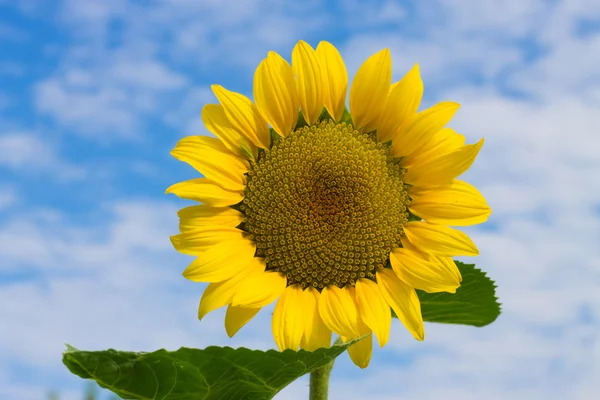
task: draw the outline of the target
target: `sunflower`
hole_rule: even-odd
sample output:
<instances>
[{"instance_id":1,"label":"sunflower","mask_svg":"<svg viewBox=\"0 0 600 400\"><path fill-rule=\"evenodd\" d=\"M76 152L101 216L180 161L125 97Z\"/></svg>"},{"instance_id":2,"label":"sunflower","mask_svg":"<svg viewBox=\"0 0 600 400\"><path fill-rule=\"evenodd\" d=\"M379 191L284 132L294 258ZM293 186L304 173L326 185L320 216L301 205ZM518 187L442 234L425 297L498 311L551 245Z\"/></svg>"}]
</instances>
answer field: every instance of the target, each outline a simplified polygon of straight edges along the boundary
<instances>
[{"instance_id":1,"label":"sunflower","mask_svg":"<svg viewBox=\"0 0 600 400\"><path fill-rule=\"evenodd\" d=\"M231 337L265 306L277 300L272 317L272 333L279 349L314 349L330 346L333 331L345 341L365 336L348 349L352 361L362 369L370 363L374 335L382 348L388 342L393 311L416 340L424 339L424 329L417 289L427 292L455 292L463 279L451 256L477 256L478 250L467 234L450 227L484 223L491 211L482 195L471 184L455 179L470 167L484 142L465 144L465 137L446 127L460 105L445 101L418 112L424 89L417 64L399 82L391 83L392 69L390 52L387 48L369 57L357 71L349 92L349 113L345 106L348 78L345 64L337 49L327 41L320 42L316 50L302 40L293 48L291 65L276 52L269 52L254 73L253 100L218 85L211 86L219 104L206 104L201 112L204 125L217 137L193 136L180 140L171 154L205 176L169 186L166 192L202 203L179 210L180 234L170 237L177 251L197 257L182 274L189 280L209 283L202 296L197 317L227 305L224 328Z\"/></svg>"}]
</instances>

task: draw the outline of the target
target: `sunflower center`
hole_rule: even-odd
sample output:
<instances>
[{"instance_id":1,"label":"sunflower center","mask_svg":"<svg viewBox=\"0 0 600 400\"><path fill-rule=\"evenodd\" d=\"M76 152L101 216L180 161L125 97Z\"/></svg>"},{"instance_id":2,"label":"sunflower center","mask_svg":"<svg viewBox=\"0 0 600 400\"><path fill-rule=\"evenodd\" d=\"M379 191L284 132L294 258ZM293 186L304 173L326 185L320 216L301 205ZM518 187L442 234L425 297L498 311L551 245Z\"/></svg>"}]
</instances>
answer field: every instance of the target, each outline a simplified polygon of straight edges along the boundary
<instances>
[{"instance_id":1,"label":"sunflower center","mask_svg":"<svg viewBox=\"0 0 600 400\"><path fill-rule=\"evenodd\" d=\"M354 283L360 278L375 279L376 268L385 266L391 250L399 246L404 224L408 219L407 207L409 199L402 177L404 172L389 154L389 148L349 125L324 121L319 124L298 129L288 136L277 141L259 157L249 171L245 198L240 208L246 217L244 229L249 232L257 247L256 256L265 258L268 270L280 271L287 276L288 284L300 284L305 288L310 285L320 290L329 285L343 286Z\"/></svg>"}]
</instances>

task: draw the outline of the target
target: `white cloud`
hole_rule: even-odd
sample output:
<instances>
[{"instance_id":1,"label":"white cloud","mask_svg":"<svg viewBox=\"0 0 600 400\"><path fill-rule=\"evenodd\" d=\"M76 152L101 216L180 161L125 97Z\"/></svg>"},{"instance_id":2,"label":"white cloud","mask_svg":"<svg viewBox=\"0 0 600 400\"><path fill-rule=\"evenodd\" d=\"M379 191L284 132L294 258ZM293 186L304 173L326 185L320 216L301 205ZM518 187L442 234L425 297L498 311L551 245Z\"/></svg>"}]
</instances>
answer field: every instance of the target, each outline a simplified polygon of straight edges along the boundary
<instances>
[{"instance_id":1,"label":"white cloud","mask_svg":"<svg viewBox=\"0 0 600 400\"><path fill-rule=\"evenodd\" d=\"M10 97L9 96L5 94L0 92L0 110L7 108L11 103L12 102ZM1 75L1 71L0 69L0 73ZM1 65L0 68L1 70Z\"/></svg>"},{"instance_id":2,"label":"white cloud","mask_svg":"<svg viewBox=\"0 0 600 400\"><path fill-rule=\"evenodd\" d=\"M398 331L403 329L397 321L393 320L391 342L385 349L376 349L372 363L366 370L349 372L349 362L345 354L336 361L330 388L331 400L367 398L382 400L402 398L434 399L442 397L452 399L494 399L501 400L509 398L542 400L567 398L578 400L592 399L597 388L595 357L598 353L598 335L594 327L575 323L567 330L554 336L547 336L526 326L515 326L514 321L506 321L506 314L493 325L482 329L469 327L426 324L426 340L422 343L417 342L408 335ZM308 397L307 380L302 380L285 389L277 399L300 400Z\"/></svg>"},{"instance_id":3,"label":"white cloud","mask_svg":"<svg viewBox=\"0 0 600 400\"><path fill-rule=\"evenodd\" d=\"M8 208L16 202L18 198L16 191L13 187L6 185L0 184L0 210Z\"/></svg>"},{"instance_id":4,"label":"white cloud","mask_svg":"<svg viewBox=\"0 0 600 400\"><path fill-rule=\"evenodd\" d=\"M256 66L270 49L286 47L294 43L301 33L317 31L325 26L326 18L314 10L323 6L318 2L287 3L285 8L273 0L255 0L238 4L234 7L225 7L219 2L202 2L174 1L149 7L139 7L128 1L94 2L68 0L61 11L61 19L72 32L75 45L63 53L60 66L56 73L37 84L35 90L35 103L40 112L50 116L71 132L99 141L137 138L153 118L161 120L165 114L172 114L182 107L181 98L186 95L189 78L174 67L178 63L184 70L189 68L216 71L225 66ZM184 121L176 121L180 129L189 130ZM117 23L123 28L111 29L112 23ZM253 69L245 72L246 76L252 76Z\"/></svg>"},{"instance_id":5,"label":"white cloud","mask_svg":"<svg viewBox=\"0 0 600 400\"><path fill-rule=\"evenodd\" d=\"M54 161L54 154L47 151L47 147L36 137L31 134L24 132L16 132L3 135L0 138L0 149L2 149L0 161L0 164L13 168L21 168L32 162L36 162L45 165L50 164Z\"/></svg>"},{"instance_id":6,"label":"white cloud","mask_svg":"<svg viewBox=\"0 0 600 400\"><path fill-rule=\"evenodd\" d=\"M175 26L171 21L178 21L172 50L175 55L193 55L194 65L218 64L230 66L255 67L261 59L265 57L268 50L283 50L292 45L301 37L324 29L332 18L324 7L322 1L291 1L284 4L273 0L254 0L236 4L236 7L223 7L219 1L200 2L172 0L155 12L161 15L162 28L169 31Z\"/></svg>"},{"instance_id":7,"label":"white cloud","mask_svg":"<svg viewBox=\"0 0 600 400\"><path fill-rule=\"evenodd\" d=\"M128 0L111 0L100 2L69 0L63 1L62 16L66 21L76 24L87 25L93 24L100 25L108 23L110 19L118 16L122 16L126 13Z\"/></svg>"},{"instance_id":8,"label":"white cloud","mask_svg":"<svg viewBox=\"0 0 600 400\"><path fill-rule=\"evenodd\" d=\"M511 83L516 87L520 87L544 98L560 95L564 93L575 95L585 95L594 97L594 92L600 91L600 36L595 35L587 38L571 38L566 39L552 49L547 56L542 58L529 68L523 70L516 74ZM595 107L599 106L596 98ZM573 62L564 62L567 60L573 60Z\"/></svg>"},{"instance_id":9,"label":"white cloud","mask_svg":"<svg viewBox=\"0 0 600 400\"><path fill-rule=\"evenodd\" d=\"M41 373L44 378L25 389L25 385L7 382L15 378L10 374L0 375L0 393L22 394L22 399L39 398L49 389L64 390L52 386L56 380L63 380L70 375L60 363L65 342L83 349L102 349L108 347L149 351L159 348L177 349L181 346L204 347L214 344L268 349L274 346L268 335L264 335L270 313L263 311L244 334L232 341L225 334L223 324L223 310L206 317L200 324L195 317L198 303L204 285L188 282L180 275L190 258L179 255L173 250L168 238L177 228L176 207L169 203L145 201L130 201L106 205L107 216L82 223L74 223L63 213L52 210L30 210L24 213L15 213L0 229L0 275L26 271L39 278L12 282L1 281L0 290L0 316L11 323L0 324L0 352L4 364L18 363ZM45 327L41 337L39 327ZM113 332L108 336L105 329Z\"/></svg>"},{"instance_id":10,"label":"white cloud","mask_svg":"<svg viewBox=\"0 0 600 400\"><path fill-rule=\"evenodd\" d=\"M84 61L89 63L90 55L84 52L82 61L75 61L55 76L40 82L36 87L36 103L38 110L52 116L63 125L78 134L94 138L100 141L108 141L120 136L132 138L136 136L143 125L142 117L150 117L167 101L160 96L181 88L187 80L182 75L168 69L164 64L152 59L131 57L125 54L106 54L107 60L99 61L93 68L81 66Z\"/></svg>"},{"instance_id":11,"label":"white cloud","mask_svg":"<svg viewBox=\"0 0 600 400\"><path fill-rule=\"evenodd\" d=\"M81 178L85 175L85 171L60 159L52 143L43 141L39 136L30 132L22 131L12 131L0 135L0 167L4 167L22 173L23 175L38 174L51 174L58 181L68 181Z\"/></svg>"},{"instance_id":12,"label":"white cloud","mask_svg":"<svg viewBox=\"0 0 600 400\"><path fill-rule=\"evenodd\" d=\"M180 136L201 135L210 134L206 129L201 119L201 111L204 105L217 103L216 98L209 87L194 87L187 90L186 94L182 99L180 107L165 114L164 117L165 122L176 129L180 129Z\"/></svg>"},{"instance_id":13,"label":"white cloud","mask_svg":"<svg viewBox=\"0 0 600 400\"><path fill-rule=\"evenodd\" d=\"M433 89L439 91L447 86L454 87L463 87L472 83L473 77L478 77L488 81L493 80L505 67L519 63L521 56L519 50L511 46L494 46L492 51L488 41L481 37L471 36L459 40L450 33L440 30L430 38L419 40L405 38L393 33L366 33L353 36L343 47L343 53L351 78L362 63L371 55L386 47L390 49L393 61L393 81L399 80L415 63L419 64L427 94Z\"/></svg>"},{"instance_id":14,"label":"white cloud","mask_svg":"<svg viewBox=\"0 0 600 400\"><path fill-rule=\"evenodd\" d=\"M5 41L18 42L18 43L26 41L28 39L28 35L26 31L20 28L10 24L6 23L0 23L0 38Z\"/></svg>"},{"instance_id":15,"label":"white cloud","mask_svg":"<svg viewBox=\"0 0 600 400\"><path fill-rule=\"evenodd\" d=\"M132 111L126 93L119 87L96 88L89 90L68 89L59 80L51 79L39 84L36 90L37 94L36 102L39 110L43 113L47 113L54 116L58 121L82 134L89 135L96 135L106 138L116 133L131 137L138 124L136 117Z\"/></svg>"},{"instance_id":16,"label":"white cloud","mask_svg":"<svg viewBox=\"0 0 600 400\"><path fill-rule=\"evenodd\" d=\"M185 78L168 70L165 66L156 62L149 62L142 64L122 62L113 67L113 72L116 79L120 82L134 86L138 86L156 90L166 90L180 88L186 83Z\"/></svg>"},{"instance_id":17,"label":"white cloud","mask_svg":"<svg viewBox=\"0 0 600 400\"><path fill-rule=\"evenodd\" d=\"M492 3L473 0L449 1L442 0L436 5L419 3L411 16L419 26L408 25L420 34L408 36L399 35L396 31L372 29L362 30L351 37L342 48L350 72L354 72L367 57L384 47L391 48L394 64L394 75L397 80L416 62L420 63L425 83L426 91L433 88L437 91L458 88L465 89L466 85L484 86L495 88L500 84L506 85L512 90L537 96L544 99L564 93L580 96L584 91L597 105L600 86L600 59L598 50L600 39L598 35L582 38L575 36L575 25L580 18L600 18L599 12L594 2L570 1L548 2L543 0L511 1L505 2L501 11ZM529 60L532 50L536 52L533 61Z\"/></svg>"},{"instance_id":18,"label":"white cloud","mask_svg":"<svg viewBox=\"0 0 600 400\"><path fill-rule=\"evenodd\" d=\"M13 2L9 0L0 0L0 4L5 4L16 9L23 14L29 17L42 15L46 12L48 12L47 3L42 0L21 0L18 2ZM45 14L46 16L49 14Z\"/></svg>"},{"instance_id":19,"label":"white cloud","mask_svg":"<svg viewBox=\"0 0 600 400\"><path fill-rule=\"evenodd\" d=\"M358 29L371 28L379 26L386 23L400 24L404 23L406 18L408 17L408 13L404 5L397 1L391 0L386 0L379 2L372 2L368 7L364 7L364 3L359 0L347 0L339 4L341 8L348 17L341 21L344 25L353 30ZM360 24L357 23L357 18L352 18L349 16L360 16Z\"/></svg>"},{"instance_id":20,"label":"white cloud","mask_svg":"<svg viewBox=\"0 0 600 400\"><path fill-rule=\"evenodd\" d=\"M7 61L4 61L0 62L0 75L3 75L13 77L18 77L24 75L25 71L25 69L22 65L12 62Z\"/></svg>"},{"instance_id":21,"label":"white cloud","mask_svg":"<svg viewBox=\"0 0 600 400\"><path fill-rule=\"evenodd\" d=\"M28 211L24 214L14 214L0 229L0 254L3 261L0 272L23 271L39 272L41 280L0 286L0 295L4 298L1 315L15 323L2 326L1 354L12 357L30 354L38 365L56 365L65 340L86 345L95 342L100 345L104 334L100 327L111 325L116 313L123 313L122 319L134 324L143 323L163 324L156 319L169 315L176 316L174 312L165 312L159 317L153 311L154 307L161 308L165 298L171 297L169 286L183 283L178 273L172 273L174 253L167 237L176 230L176 209L168 204L145 202L126 202L111 205L107 211L112 219L107 225L100 220L84 224L71 224L63 213L51 210ZM122 329L131 333L126 345L146 347L140 339L138 329ZM39 341L36 326L47 326L45 341ZM24 300L16 303L8 301L17 294ZM122 334L118 334L116 344L124 343ZM43 308L51 311L36 313L43 303ZM188 301L197 302L196 296L189 296ZM82 326L72 325L78 320Z\"/></svg>"},{"instance_id":22,"label":"white cloud","mask_svg":"<svg viewBox=\"0 0 600 400\"><path fill-rule=\"evenodd\" d=\"M97 272L107 268L105 263L113 263L121 257L132 257L119 261L140 265L148 256L133 257L135 251L148 253L169 251L171 247L168 237L176 231L176 209L166 204L156 204L140 202L124 202L112 206L108 211L112 214L115 221L107 226L102 224L91 227L70 225L67 220L67 216L55 210L42 209L28 212L28 218L14 218L6 222L0 232L2 239L0 246L0 253L6 261L0 268L5 269L31 268L52 271L82 272L86 271ZM115 280L119 275L105 275L105 278ZM142 268L138 272L141 278L153 278L144 276ZM136 270L130 267L120 273ZM99 239L99 235L106 238ZM93 221L98 224L102 221Z\"/></svg>"},{"instance_id":23,"label":"white cloud","mask_svg":"<svg viewBox=\"0 0 600 400\"><path fill-rule=\"evenodd\" d=\"M442 8L441 12L448 24L453 28L461 32L494 35L502 34L504 38L519 37L541 29L548 28L544 22L549 16L555 13L555 5L542 0L510 0L503 3L503 7L501 11L491 3L481 2L474 0L463 0L455 2L448 0L440 0L439 4Z\"/></svg>"}]
</instances>

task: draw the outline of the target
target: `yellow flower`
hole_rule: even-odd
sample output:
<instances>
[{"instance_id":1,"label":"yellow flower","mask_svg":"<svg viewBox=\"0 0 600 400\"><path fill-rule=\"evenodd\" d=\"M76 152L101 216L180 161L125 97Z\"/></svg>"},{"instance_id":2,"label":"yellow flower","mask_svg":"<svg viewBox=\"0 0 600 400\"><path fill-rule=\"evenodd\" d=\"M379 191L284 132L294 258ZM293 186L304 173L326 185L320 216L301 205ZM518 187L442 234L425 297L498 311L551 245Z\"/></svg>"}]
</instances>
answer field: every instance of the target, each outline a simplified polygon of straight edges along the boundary
<instances>
[{"instance_id":1,"label":"yellow flower","mask_svg":"<svg viewBox=\"0 0 600 400\"><path fill-rule=\"evenodd\" d=\"M212 88L220 104L207 104L202 111L203 122L216 137L195 136L182 139L170 154L198 170L204 177L172 185L166 192L202 203L179 211L181 233L171 238L176 250L197 257L183 273L189 280L209 283L199 304L199 319L215 309L228 305L224 326L231 337L263 307L277 300L272 319L272 331L279 350L302 348L312 350L330 345L333 331L345 340L368 335L348 349L353 362L364 369L371 359L373 333L382 348L389 339L392 309L417 341L425 336L417 289L429 292L455 292L462 278L451 256L479 254L477 248L465 233L447 226L464 226L485 222L491 211L482 195L471 184L455 179L470 167L484 142L465 144L465 137L445 127L458 109L458 104L446 101L417 113L424 89L417 64L397 83L391 83L392 70L390 53L387 48L368 58L355 75L349 94L349 114L344 110L348 81L345 65L337 49L328 42L320 42L316 50L301 40L292 51L292 66L275 52L270 52L254 73L253 100L214 84Z\"/></svg>"}]
</instances>

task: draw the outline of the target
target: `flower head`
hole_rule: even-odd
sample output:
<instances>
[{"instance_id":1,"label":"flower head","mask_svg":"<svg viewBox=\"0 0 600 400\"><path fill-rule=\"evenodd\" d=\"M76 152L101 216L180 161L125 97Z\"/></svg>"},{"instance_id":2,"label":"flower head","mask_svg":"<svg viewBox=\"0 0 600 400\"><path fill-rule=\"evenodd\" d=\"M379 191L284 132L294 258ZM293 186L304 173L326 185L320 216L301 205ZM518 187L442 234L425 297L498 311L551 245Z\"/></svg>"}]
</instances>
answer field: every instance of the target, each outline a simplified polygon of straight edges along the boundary
<instances>
[{"instance_id":1,"label":"flower head","mask_svg":"<svg viewBox=\"0 0 600 400\"><path fill-rule=\"evenodd\" d=\"M479 254L477 248L465 233L449 227L484 223L491 211L481 194L470 184L454 179L470 168L484 141L467 145L463 136L446 127L459 106L454 102L443 102L417 113L424 88L416 64L399 82L391 83L391 57L387 48L372 56L359 68L349 91L349 114L345 108L348 79L344 62L333 45L322 41L316 49L301 40L293 50L291 65L275 52L270 52L255 71L252 100L214 84L212 89L220 104L207 104L202 111L203 122L216 137L195 136L182 139L171 154L197 169L204 177L172 185L166 192L202 203L179 211L181 233L171 238L178 251L197 257L183 273L190 280L209 283L199 305L199 318L218 308L228 305L225 321L226 331L231 337L263 307L277 300L272 321L272 331L279 349L312 349L330 345L333 331L346 340L369 335L348 349L353 362L366 368L371 357L373 333L382 348L388 342L392 310L418 341L425 337L417 289L429 292L455 292L462 278L451 256Z\"/></svg>"}]
</instances>

